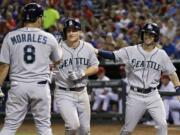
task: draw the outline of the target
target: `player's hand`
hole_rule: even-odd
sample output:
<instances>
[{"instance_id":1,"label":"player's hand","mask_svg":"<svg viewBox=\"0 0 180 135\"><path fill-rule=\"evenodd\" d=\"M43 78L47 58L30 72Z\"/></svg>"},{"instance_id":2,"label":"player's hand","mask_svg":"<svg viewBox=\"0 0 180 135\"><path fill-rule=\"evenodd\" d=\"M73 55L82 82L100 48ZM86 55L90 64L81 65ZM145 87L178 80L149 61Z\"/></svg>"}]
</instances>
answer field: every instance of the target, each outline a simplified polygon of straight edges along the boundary
<instances>
[{"instance_id":1,"label":"player's hand","mask_svg":"<svg viewBox=\"0 0 180 135\"><path fill-rule=\"evenodd\" d=\"M94 48L94 51L97 56L99 52L99 50L95 48Z\"/></svg>"},{"instance_id":2,"label":"player's hand","mask_svg":"<svg viewBox=\"0 0 180 135\"><path fill-rule=\"evenodd\" d=\"M85 76L85 74L82 70L80 73L73 71L69 71L68 73L68 77L71 81L75 81L79 80Z\"/></svg>"},{"instance_id":3,"label":"player's hand","mask_svg":"<svg viewBox=\"0 0 180 135\"><path fill-rule=\"evenodd\" d=\"M4 92L3 94L2 90L0 86L0 98L3 97L4 97Z\"/></svg>"}]
</instances>

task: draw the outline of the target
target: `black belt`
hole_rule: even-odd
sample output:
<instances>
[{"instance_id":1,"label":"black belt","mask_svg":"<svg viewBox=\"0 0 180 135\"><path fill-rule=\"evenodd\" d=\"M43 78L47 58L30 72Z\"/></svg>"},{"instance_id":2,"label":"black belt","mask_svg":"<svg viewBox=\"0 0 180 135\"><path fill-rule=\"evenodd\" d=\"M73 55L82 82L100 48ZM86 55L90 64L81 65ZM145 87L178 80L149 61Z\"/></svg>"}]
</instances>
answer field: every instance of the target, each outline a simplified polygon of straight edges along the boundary
<instances>
[{"instance_id":1,"label":"black belt","mask_svg":"<svg viewBox=\"0 0 180 135\"><path fill-rule=\"evenodd\" d=\"M133 91L142 93L146 94L151 92L157 89L155 86L155 88L151 87L146 89L139 88L131 86L132 87L130 87L132 91L133 89Z\"/></svg>"},{"instance_id":2,"label":"black belt","mask_svg":"<svg viewBox=\"0 0 180 135\"><path fill-rule=\"evenodd\" d=\"M69 91L75 91L79 92L83 90L84 90L85 87L83 87L71 88L59 87L61 86L57 87L62 90Z\"/></svg>"},{"instance_id":3,"label":"black belt","mask_svg":"<svg viewBox=\"0 0 180 135\"><path fill-rule=\"evenodd\" d=\"M36 83L38 84L45 84L49 81L45 80L44 81L40 81Z\"/></svg>"}]
</instances>

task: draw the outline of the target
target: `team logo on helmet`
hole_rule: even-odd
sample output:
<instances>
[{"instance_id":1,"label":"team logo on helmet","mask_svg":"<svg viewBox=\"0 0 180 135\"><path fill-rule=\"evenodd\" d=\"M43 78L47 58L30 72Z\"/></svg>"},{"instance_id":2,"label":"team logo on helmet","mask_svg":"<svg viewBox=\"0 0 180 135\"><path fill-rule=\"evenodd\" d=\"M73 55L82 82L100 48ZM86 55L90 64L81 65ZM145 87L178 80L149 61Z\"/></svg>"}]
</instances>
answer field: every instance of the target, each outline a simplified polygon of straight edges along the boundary
<instances>
[{"instance_id":1,"label":"team logo on helmet","mask_svg":"<svg viewBox=\"0 0 180 135\"><path fill-rule=\"evenodd\" d=\"M71 19L69 22L69 26L73 25L73 21Z\"/></svg>"},{"instance_id":2,"label":"team logo on helmet","mask_svg":"<svg viewBox=\"0 0 180 135\"><path fill-rule=\"evenodd\" d=\"M147 28L150 30L154 29L153 28L151 24L149 24Z\"/></svg>"}]
</instances>

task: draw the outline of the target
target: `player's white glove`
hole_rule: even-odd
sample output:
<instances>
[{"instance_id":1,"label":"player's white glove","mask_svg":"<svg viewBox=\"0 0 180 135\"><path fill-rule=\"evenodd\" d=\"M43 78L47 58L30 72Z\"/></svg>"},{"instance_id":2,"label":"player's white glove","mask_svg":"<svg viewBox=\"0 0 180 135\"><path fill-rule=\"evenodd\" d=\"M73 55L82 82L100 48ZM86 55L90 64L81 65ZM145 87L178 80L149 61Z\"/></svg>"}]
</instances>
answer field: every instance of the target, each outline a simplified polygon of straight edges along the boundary
<instances>
[{"instance_id":1,"label":"player's white glove","mask_svg":"<svg viewBox=\"0 0 180 135\"><path fill-rule=\"evenodd\" d=\"M73 71L69 71L68 74L68 78L72 81L77 81L81 79L85 76L85 72L84 71L78 72Z\"/></svg>"},{"instance_id":2,"label":"player's white glove","mask_svg":"<svg viewBox=\"0 0 180 135\"><path fill-rule=\"evenodd\" d=\"M4 97L4 93L3 93L0 85L0 97Z\"/></svg>"},{"instance_id":3,"label":"player's white glove","mask_svg":"<svg viewBox=\"0 0 180 135\"><path fill-rule=\"evenodd\" d=\"M99 51L98 49L94 48L95 54L98 55Z\"/></svg>"}]
</instances>

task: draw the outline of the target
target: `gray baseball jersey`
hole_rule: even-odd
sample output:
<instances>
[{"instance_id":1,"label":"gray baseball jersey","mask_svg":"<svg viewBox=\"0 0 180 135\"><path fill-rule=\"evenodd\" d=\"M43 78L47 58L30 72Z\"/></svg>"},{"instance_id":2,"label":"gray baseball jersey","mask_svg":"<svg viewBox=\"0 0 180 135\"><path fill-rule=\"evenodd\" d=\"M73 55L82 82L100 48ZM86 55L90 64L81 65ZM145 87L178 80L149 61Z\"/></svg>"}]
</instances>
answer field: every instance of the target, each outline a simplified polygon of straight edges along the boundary
<instances>
[{"instance_id":1,"label":"gray baseball jersey","mask_svg":"<svg viewBox=\"0 0 180 135\"><path fill-rule=\"evenodd\" d=\"M153 51L149 52L144 51L141 46L142 45L134 45L136 46L132 46L121 49L120 50L114 51L116 62L126 63L127 75L127 77L130 85L133 86L142 88L157 87L159 84L159 80L162 72L165 74L170 74L176 71L176 70L169 57L164 50L160 49L156 47Z\"/></svg>"},{"instance_id":2,"label":"gray baseball jersey","mask_svg":"<svg viewBox=\"0 0 180 135\"><path fill-rule=\"evenodd\" d=\"M28 28L24 27L15 31L9 32L5 38L2 46L2 50L0 56L0 61L4 63L10 64L11 62L10 71L10 77L11 81L15 81L30 82L41 80L49 80L49 73L50 75L49 66L50 60L55 61L56 61L60 60L62 56L62 52L60 52L61 50L57 44L58 44L55 38L51 34L41 30L37 28Z\"/></svg>"},{"instance_id":3,"label":"gray baseball jersey","mask_svg":"<svg viewBox=\"0 0 180 135\"><path fill-rule=\"evenodd\" d=\"M61 43L61 47L63 51L63 59L61 63L58 68L59 69L59 73L57 73L55 79L56 77L56 84L59 86L69 88L78 87L82 87L87 85L87 77L83 78L80 82L75 85L74 84L74 83L68 80L68 71L75 71L79 72L82 70L84 70L91 66L95 65L98 66L99 62L94 52L94 49L91 44L88 43L81 40L80 41L80 45L76 48L74 49L67 46L65 42L62 41Z\"/></svg>"},{"instance_id":4,"label":"gray baseball jersey","mask_svg":"<svg viewBox=\"0 0 180 135\"><path fill-rule=\"evenodd\" d=\"M87 84L87 78L84 78L79 81L74 83L70 80L68 78L68 71L73 71L80 72L92 66L98 66L99 62L94 51L94 49L91 44L88 43L84 41L80 40L80 43L78 47L74 49L67 46L66 42L62 42L61 44L63 52L63 58L62 63L58 66L59 70L56 75L55 80L56 78L56 87L54 95L54 105L57 105L57 109L60 113L62 117L65 122L66 132L65 134L76 134L71 132L77 132L76 130L78 129L78 133L84 135L89 135L90 133L90 104L86 86ZM67 88L79 88L82 87L81 91L72 91Z\"/></svg>"},{"instance_id":5,"label":"gray baseball jersey","mask_svg":"<svg viewBox=\"0 0 180 135\"><path fill-rule=\"evenodd\" d=\"M50 118L51 112L51 98L50 89L47 80L50 80L49 72L50 74L49 66L50 60L55 61L55 62L61 60L62 55L62 51L59 47L56 39L52 35L41 30L37 28L27 28L25 27L11 32L7 34L3 42L1 50L0 58L0 62L10 64L10 72L11 88L8 92L8 98L6 104L6 116L4 125L0 133L2 135L14 135L19 126L22 124L24 118L25 118L26 114L29 110L29 106L34 117L37 129L38 135L52 135Z\"/></svg>"},{"instance_id":6,"label":"gray baseball jersey","mask_svg":"<svg viewBox=\"0 0 180 135\"><path fill-rule=\"evenodd\" d=\"M126 109L125 116L125 123L120 134L121 135L126 135L132 133L136 125L145 112L147 110L155 121L158 127L157 132L158 135L167 135L167 130L166 115L164 106L161 98L156 87L159 85L159 82L162 71L165 74L170 74L174 72L176 70L167 54L163 50L156 47L150 52L145 51L142 47L142 45L134 45L136 46L132 46L120 49L121 50L114 51L115 58L116 62L126 63L128 81L131 88L127 97Z\"/></svg>"}]
</instances>

